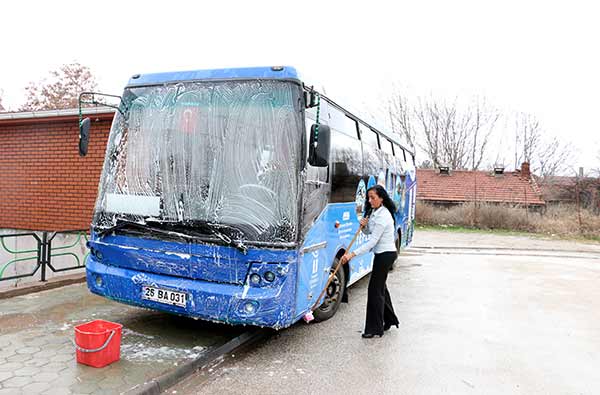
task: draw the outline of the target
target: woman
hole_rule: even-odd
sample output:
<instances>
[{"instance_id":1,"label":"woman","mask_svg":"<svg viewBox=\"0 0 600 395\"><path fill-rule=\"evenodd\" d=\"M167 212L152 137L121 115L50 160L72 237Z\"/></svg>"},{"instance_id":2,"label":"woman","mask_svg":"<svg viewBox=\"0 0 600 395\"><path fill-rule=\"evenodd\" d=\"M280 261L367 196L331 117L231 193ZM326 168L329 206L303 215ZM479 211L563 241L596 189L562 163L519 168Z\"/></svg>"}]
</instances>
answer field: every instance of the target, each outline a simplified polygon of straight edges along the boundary
<instances>
[{"instance_id":1,"label":"woman","mask_svg":"<svg viewBox=\"0 0 600 395\"><path fill-rule=\"evenodd\" d=\"M383 187L379 185L375 185L367 191L368 201L365 212L372 210L370 218L364 217L360 222L363 233L371 235L369 240L354 251L346 254L341 258L343 265L355 257L371 250L375 253L372 271L368 287L368 295L366 321L363 338L381 337L385 331L394 326L398 327L399 322L394 312L390 296L386 286L387 275L397 256L394 240L395 228L395 222L394 215L395 207L393 202Z\"/></svg>"}]
</instances>

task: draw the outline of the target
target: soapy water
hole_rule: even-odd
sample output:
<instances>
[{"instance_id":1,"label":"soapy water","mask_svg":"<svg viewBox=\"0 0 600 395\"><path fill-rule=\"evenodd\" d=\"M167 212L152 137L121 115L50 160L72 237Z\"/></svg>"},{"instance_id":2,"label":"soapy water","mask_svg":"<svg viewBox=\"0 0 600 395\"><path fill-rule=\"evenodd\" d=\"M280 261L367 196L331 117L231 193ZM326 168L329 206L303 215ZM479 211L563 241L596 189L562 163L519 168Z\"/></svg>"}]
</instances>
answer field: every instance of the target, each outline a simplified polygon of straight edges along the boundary
<instances>
[{"instance_id":1,"label":"soapy water","mask_svg":"<svg viewBox=\"0 0 600 395\"><path fill-rule=\"evenodd\" d=\"M117 113L111 130L94 218L94 225L104 227L114 225L115 217L127 216L129 220L143 222L146 216L136 212L141 204L154 220L183 223L197 221L230 225L243 234L239 238L251 241L293 241L298 224L298 181L302 123L298 86L287 82L265 81L231 81L227 82L198 82L128 89L124 96L126 114ZM127 196L122 202L132 202L119 206L120 213L112 211L107 198L109 196Z\"/></svg>"}]
</instances>

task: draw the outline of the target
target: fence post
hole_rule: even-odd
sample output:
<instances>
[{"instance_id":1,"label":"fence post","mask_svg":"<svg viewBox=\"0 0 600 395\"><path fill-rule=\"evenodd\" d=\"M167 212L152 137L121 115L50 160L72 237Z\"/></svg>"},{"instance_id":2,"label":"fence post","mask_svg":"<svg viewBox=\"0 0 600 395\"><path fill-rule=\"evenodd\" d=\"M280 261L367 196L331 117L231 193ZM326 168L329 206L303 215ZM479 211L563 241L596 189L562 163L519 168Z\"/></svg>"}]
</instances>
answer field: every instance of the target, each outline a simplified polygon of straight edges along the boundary
<instances>
[{"instance_id":1,"label":"fence post","mask_svg":"<svg viewBox=\"0 0 600 395\"><path fill-rule=\"evenodd\" d=\"M46 267L47 245L47 232L43 232L42 237L40 254L39 254L41 262L41 281L44 282L46 281Z\"/></svg>"}]
</instances>

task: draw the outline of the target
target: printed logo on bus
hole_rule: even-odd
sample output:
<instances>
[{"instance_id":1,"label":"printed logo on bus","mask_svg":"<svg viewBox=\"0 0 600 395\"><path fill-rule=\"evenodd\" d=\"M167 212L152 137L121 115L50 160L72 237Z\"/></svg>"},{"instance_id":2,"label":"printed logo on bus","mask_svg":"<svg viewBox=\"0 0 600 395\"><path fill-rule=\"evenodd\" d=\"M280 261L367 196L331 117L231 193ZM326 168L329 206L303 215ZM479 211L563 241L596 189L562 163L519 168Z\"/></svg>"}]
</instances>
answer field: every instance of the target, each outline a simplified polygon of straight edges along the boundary
<instances>
[{"instance_id":1,"label":"printed logo on bus","mask_svg":"<svg viewBox=\"0 0 600 395\"><path fill-rule=\"evenodd\" d=\"M370 175L369 178L367 185L367 190L376 185L376 181L374 176Z\"/></svg>"},{"instance_id":2,"label":"printed logo on bus","mask_svg":"<svg viewBox=\"0 0 600 395\"><path fill-rule=\"evenodd\" d=\"M361 179L357 187L355 198L355 205L356 213L358 220L362 219L366 200L366 192L367 188L366 188L364 180Z\"/></svg>"},{"instance_id":3,"label":"printed logo on bus","mask_svg":"<svg viewBox=\"0 0 600 395\"><path fill-rule=\"evenodd\" d=\"M377 184L383 187L384 189L386 186L386 180L385 173L382 169L379 173L378 177Z\"/></svg>"},{"instance_id":4,"label":"printed logo on bus","mask_svg":"<svg viewBox=\"0 0 600 395\"><path fill-rule=\"evenodd\" d=\"M402 174L397 178L396 185L394 191L393 200L395 204L397 211L403 211L405 206L406 198L406 177Z\"/></svg>"}]
</instances>

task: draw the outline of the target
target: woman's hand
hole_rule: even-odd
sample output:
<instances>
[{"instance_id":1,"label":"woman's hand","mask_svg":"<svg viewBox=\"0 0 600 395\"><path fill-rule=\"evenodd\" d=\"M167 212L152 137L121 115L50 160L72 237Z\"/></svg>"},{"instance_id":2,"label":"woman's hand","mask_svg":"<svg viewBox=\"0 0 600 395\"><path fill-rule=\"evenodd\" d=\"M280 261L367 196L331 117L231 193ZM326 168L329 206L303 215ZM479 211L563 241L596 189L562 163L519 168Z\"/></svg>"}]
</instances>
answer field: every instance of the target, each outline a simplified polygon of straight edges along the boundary
<instances>
[{"instance_id":1,"label":"woman's hand","mask_svg":"<svg viewBox=\"0 0 600 395\"><path fill-rule=\"evenodd\" d=\"M341 260L342 265L347 263L348 262L353 258L356 256L353 252L351 253L347 253L342 256L340 260Z\"/></svg>"},{"instance_id":2,"label":"woman's hand","mask_svg":"<svg viewBox=\"0 0 600 395\"><path fill-rule=\"evenodd\" d=\"M363 228L367 226L369 219L365 217L361 219L360 222L361 227L363 227Z\"/></svg>"}]
</instances>

